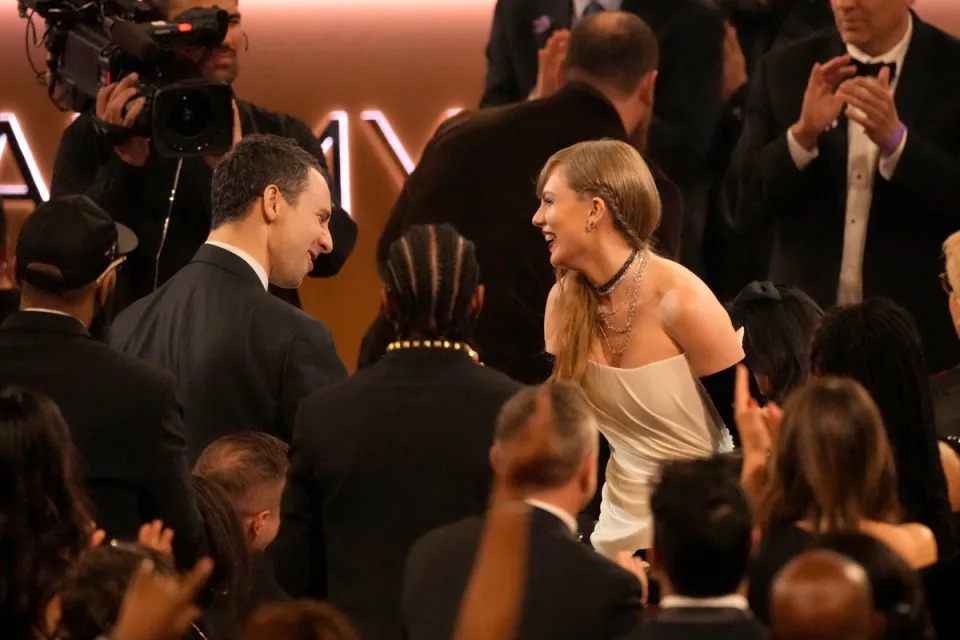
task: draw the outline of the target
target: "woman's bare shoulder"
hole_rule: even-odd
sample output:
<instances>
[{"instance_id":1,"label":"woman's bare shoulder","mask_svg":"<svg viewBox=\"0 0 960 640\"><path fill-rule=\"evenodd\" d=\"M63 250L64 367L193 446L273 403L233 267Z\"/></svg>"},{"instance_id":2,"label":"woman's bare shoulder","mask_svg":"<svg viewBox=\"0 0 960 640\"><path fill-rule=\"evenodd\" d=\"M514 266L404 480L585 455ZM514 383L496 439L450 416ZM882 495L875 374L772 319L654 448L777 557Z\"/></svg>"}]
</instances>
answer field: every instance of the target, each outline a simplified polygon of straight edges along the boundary
<instances>
[{"instance_id":1,"label":"woman's bare shoulder","mask_svg":"<svg viewBox=\"0 0 960 640\"><path fill-rule=\"evenodd\" d=\"M925 525L918 523L893 524L878 522L866 522L860 527L863 531L875 537L888 545L895 551L913 568L921 568L935 563L938 558L938 551L936 539L931 530Z\"/></svg>"}]
</instances>

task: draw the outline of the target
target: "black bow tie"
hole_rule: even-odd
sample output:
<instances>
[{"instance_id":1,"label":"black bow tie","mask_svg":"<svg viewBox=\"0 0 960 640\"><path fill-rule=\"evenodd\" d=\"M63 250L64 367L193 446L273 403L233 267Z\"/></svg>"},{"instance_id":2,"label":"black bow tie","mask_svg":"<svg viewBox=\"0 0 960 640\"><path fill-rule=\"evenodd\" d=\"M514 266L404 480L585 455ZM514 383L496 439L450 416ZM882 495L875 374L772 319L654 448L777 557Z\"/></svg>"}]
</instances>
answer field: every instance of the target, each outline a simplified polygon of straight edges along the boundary
<instances>
[{"instance_id":1,"label":"black bow tie","mask_svg":"<svg viewBox=\"0 0 960 640\"><path fill-rule=\"evenodd\" d=\"M896 62L879 62L869 63L854 59L852 63L856 68L856 76L877 77L882 69L885 67L889 68L890 74L890 81L894 80L897 70L897 66Z\"/></svg>"}]
</instances>

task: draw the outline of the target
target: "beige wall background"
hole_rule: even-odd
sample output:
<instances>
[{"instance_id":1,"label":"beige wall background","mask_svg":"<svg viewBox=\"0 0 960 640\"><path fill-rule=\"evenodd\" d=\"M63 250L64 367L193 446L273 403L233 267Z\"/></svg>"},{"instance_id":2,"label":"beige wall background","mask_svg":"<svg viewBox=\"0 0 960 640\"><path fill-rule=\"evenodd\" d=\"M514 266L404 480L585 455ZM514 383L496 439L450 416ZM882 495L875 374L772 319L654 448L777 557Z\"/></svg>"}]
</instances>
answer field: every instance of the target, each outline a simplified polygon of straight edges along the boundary
<instances>
[{"instance_id":1,"label":"beige wall background","mask_svg":"<svg viewBox=\"0 0 960 640\"><path fill-rule=\"evenodd\" d=\"M405 175L380 134L359 115L370 108L382 111L411 158L415 161L447 108L475 106L480 97L485 67L484 51L495 0L239 0L243 21L250 40L250 51L241 55L241 73L235 87L239 96L263 106L296 115L319 130L332 110L345 110L349 120L352 213L361 230L356 250L339 276L329 280L307 280L300 289L306 310L330 325L345 363L352 369L362 336L379 305L379 283L374 264L375 243ZM55 109L35 80L25 56L24 37L26 22L18 17L15 0L0 0L0 112L15 112L44 179L49 185L57 144L70 116ZM954 34L960 35L960 3L956 0L916 0L915 9L925 19ZM8 150L0 158L0 184L23 183ZM15 234L17 223L32 207L24 203L8 204ZM33 50L35 61L42 62L43 50Z\"/></svg>"}]
</instances>

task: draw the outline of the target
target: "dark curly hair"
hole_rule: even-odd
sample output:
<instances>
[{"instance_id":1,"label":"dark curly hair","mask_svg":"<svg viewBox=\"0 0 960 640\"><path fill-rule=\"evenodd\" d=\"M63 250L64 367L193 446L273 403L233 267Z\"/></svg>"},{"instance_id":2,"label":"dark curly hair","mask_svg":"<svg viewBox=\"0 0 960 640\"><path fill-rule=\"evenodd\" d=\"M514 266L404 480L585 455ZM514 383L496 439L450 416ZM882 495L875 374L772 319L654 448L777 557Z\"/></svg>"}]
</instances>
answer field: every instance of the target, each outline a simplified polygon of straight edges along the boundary
<instances>
[{"instance_id":1,"label":"dark curly hair","mask_svg":"<svg viewBox=\"0 0 960 640\"><path fill-rule=\"evenodd\" d=\"M824 317L811 345L811 372L817 376L832 375L848 377L858 381L870 394L880 411L895 460L900 502L907 520L919 521L929 527L936 537L940 555L944 557L951 555L955 547L951 529L946 482L939 456L928 377L919 333L909 312L888 299L878 298L855 305L832 309Z\"/></svg>"},{"instance_id":2,"label":"dark curly hair","mask_svg":"<svg viewBox=\"0 0 960 640\"><path fill-rule=\"evenodd\" d=\"M77 457L69 430L56 404L46 396L22 389L0 388L0 628L7 640L30 640L45 629L43 619L46 605L59 590L66 571L89 545L91 514L88 499L79 474Z\"/></svg>"}]
</instances>

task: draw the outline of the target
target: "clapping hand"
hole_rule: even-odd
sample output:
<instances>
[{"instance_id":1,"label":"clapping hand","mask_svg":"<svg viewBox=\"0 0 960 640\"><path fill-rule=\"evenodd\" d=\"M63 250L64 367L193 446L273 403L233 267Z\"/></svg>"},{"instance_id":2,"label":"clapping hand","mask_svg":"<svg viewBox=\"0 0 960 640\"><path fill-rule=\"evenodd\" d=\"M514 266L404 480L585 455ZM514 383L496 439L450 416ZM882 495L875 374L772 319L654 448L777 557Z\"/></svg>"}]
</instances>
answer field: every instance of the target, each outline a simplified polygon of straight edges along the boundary
<instances>
[{"instance_id":1,"label":"clapping hand","mask_svg":"<svg viewBox=\"0 0 960 640\"><path fill-rule=\"evenodd\" d=\"M883 67L876 79L869 77L855 77L842 82L836 95L847 104L845 116L863 126L869 138L883 150L891 141L895 140L901 125L890 87L890 67ZM888 154L894 149L887 149Z\"/></svg>"},{"instance_id":2,"label":"clapping hand","mask_svg":"<svg viewBox=\"0 0 960 640\"><path fill-rule=\"evenodd\" d=\"M761 457L765 461L770 455L779 434L779 426L782 419L782 410L773 402L761 408L756 400L750 395L749 382L750 373L743 364L737 366L734 405L734 414L741 441L745 462L748 457Z\"/></svg>"},{"instance_id":3,"label":"clapping hand","mask_svg":"<svg viewBox=\"0 0 960 640\"><path fill-rule=\"evenodd\" d=\"M532 100L548 97L556 92L563 83L563 71L571 32L567 29L561 29L552 33L543 48L538 51L538 72L536 86L528 98Z\"/></svg>"},{"instance_id":4,"label":"clapping hand","mask_svg":"<svg viewBox=\"0 0 960 640\"><path fill-rule=\"evenodd\" d=\"M161 520L155 520L140 527L138 538L138 543L142 546L172 558L173 553L172 542L174 535L174 531L169 528L164 528Z\"/></svg>"},{"instance_id":5,"label":"clapping hand","mask_svg":"<svg viewBox=\"0 0 960 640\"><path fill-rule=\"evenodd\" d=\"M117 620L110 637L116 640L175 640L183 636L192 623L200 615L200 609L192 603L209 578L213 568L213 562L208 558L202 558L190 572L180 579L156 572L152 561L144 560L134 575L123 598Z\"/></svg>"},{"instance_id":6,"label":"clapping hand","mask_svg":"<svg viewBox=\"0 0 960 640\"><path fill-rule=\"evenodd\" d=\"M824 64L816 63L811 71L804 95L800 118L791 128L791 132L801 146L811 151L816 147L819 137L839 116L844 104L844 98L836 91L839 84L856 74L856 68L852 63L849 54L833 58Z\"/></svg>"}]
</instances>

